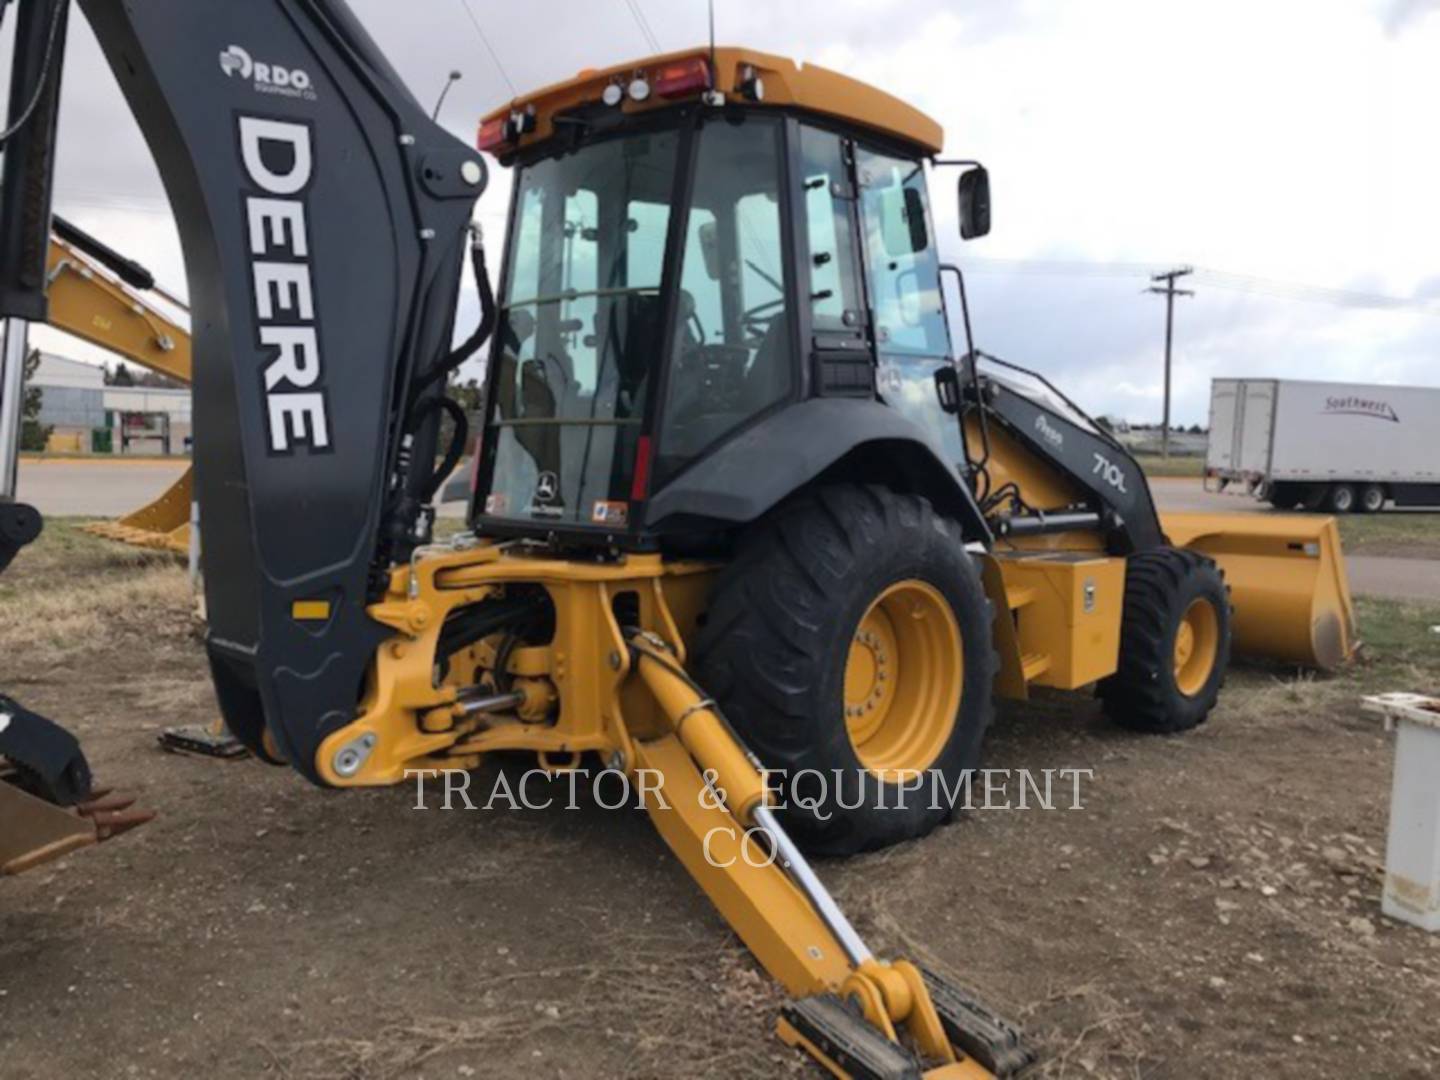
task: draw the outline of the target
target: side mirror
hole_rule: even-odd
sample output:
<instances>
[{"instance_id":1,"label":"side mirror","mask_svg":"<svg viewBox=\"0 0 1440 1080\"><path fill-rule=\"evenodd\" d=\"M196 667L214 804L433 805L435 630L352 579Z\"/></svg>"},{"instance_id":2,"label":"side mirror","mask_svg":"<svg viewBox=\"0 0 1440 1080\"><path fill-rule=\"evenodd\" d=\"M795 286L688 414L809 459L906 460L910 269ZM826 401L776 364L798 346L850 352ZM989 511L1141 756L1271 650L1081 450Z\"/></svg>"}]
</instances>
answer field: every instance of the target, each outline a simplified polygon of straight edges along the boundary
<instances>
[{"instance_id":1,"label":"side mirror","mask_svg":"<svg viewBox=\"0 0 1440 1080\"><path fill-rule=\"evenodd\" d=\"M990 230L991 205L988 172L983 166L976 166L961 174L958 181L959 218L961 238L967 240L986 235Z\"/></svg>"}]
</instances>

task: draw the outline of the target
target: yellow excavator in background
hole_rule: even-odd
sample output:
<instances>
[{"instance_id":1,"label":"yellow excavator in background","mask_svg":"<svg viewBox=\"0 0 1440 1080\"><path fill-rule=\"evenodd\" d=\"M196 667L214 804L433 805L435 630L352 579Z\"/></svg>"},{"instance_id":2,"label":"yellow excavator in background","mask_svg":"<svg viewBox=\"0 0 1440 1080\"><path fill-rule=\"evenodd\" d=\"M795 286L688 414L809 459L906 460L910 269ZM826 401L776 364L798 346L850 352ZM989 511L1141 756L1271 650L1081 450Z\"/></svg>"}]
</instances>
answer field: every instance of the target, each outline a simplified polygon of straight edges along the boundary
<instances>
[{"instance_id":1,"label":"yellow excavator in background","mask_svg":"<svg viewBox=\"0 0 1440 1080\"><path fill-rule=\"evenodd\" d=\"M187 386L193 381L190 333L142 295L153 290L172 306L184 311L184 303L159 289L151 272L56 215L46 267L50 325ZM167 549L183 556L189 552L194 470L190 468L152 502L114 521L97 522L86 528L97 535L143 547Z\"/></svg>"}]
</instances>

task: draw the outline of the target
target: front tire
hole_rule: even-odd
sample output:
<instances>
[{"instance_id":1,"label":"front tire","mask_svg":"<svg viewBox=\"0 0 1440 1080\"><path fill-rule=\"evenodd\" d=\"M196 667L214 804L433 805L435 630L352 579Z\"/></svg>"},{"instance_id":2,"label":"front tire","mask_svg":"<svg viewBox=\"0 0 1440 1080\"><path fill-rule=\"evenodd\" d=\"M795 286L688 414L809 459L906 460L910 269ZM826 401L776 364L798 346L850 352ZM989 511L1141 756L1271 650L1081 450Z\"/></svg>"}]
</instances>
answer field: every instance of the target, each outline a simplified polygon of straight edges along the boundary
<instances>
[{"instance_id":1,"label":"front tire","mask_svg":"<svg viewBox=\"0 0 1440 1080\"><path fill-rule=\"evenodd\" d=\"M810 853L839 855L871 850L923 835L951 816L950 798L976 764L991 715L995 662L990 605L958 525L936 514L926 499L872 486L839 485L801 493L751 527L715 587L706 620L695 642L695 674L751 750L782 780L784 824ZM923 781L919 791L901 786L906 777Z\"/></svg>"},{"instance_id":2,"label":"front tire","mask_svg":"<svg viewBox=\"0 0 1440 1080\"><path fill-rule=\"evenodd\" d=\"M1116 673L1101 683L1099 690L1107 715L1119 725L1143 732L1167 734L1191 729L1204 722L1216 702L1228 667L1231 645L1231 606L1222 573L1213 561L1186 549L1161 548L1132 555L1127 562L1119 664Z\"/></svg>"}]
</instances>

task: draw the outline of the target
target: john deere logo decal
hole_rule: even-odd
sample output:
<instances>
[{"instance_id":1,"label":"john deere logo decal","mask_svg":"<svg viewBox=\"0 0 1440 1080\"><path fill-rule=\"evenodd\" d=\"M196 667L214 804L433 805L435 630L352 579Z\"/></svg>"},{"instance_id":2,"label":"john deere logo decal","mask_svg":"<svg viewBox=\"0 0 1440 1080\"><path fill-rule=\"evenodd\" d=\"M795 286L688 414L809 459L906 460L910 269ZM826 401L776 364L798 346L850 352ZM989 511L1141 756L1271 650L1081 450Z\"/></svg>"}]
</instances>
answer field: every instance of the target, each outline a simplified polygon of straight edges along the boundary
<instances>
[{"instance_id":1,"label":"john deere logo decal","mask_svg":"<svg viewBox=\"0 0 1440 1080\"><path fill-rule=\"evenodd\" d=\"M1330 415L1349 415L1362 416L1397 423L1399 418L1392 406L1386 400L1365 398L1354 395L1342 397L1327 397L1323 413Z\"/></svg>"}]
</instances>

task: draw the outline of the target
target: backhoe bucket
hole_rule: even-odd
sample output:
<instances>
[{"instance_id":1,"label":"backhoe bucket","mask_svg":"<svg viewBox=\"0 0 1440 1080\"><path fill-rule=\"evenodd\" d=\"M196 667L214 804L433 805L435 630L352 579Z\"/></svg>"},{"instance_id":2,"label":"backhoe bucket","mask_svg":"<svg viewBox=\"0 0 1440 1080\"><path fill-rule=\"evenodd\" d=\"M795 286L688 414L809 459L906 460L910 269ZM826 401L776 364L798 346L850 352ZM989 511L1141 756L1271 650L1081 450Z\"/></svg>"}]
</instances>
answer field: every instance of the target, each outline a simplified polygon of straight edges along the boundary
<instances>
[{"instance_id":1,"label":"backhoe bucket","mask_svg":"<svg viewBox=\"0 0 1440 1080\"><path fill-rule=\"evenodd\" d=\"M172 551L183 555L189 552L193 468L187 468L183 475L151 503L114 521L96 522L83 527L92 534L138 546Z\"/></svg>"},{"instance_id":2,"label":"backhoe bucket","mask_svg":"<svg viewBox=\"0 0 1440 1080\"><path fill-rule=\"evenodd\" d=\"M0 778L0 877L22 873L44 863L59 859L76 850L105 841L152 821L155 814L149 811L132 809L135 799L96 788L87 799L73 807L56 806Z\"/></svg>"},{"instance_id":3,"label":"backhoe bucket","mask_svg":"<svg viewBox=\"0 0 1440 1080\"><path fill-rule=\"evenodd\" d=\"M1232 596L1235 655L1263 657L1328 670L1341 666L1358 647L1354 614L1337 526L1333 518L1304 515L1173 513L1160 515L1164 531L1175 546L1193 549L1214 559L1224 572Z\"/></svg>"}]
</instances>

